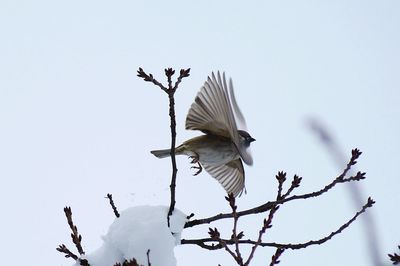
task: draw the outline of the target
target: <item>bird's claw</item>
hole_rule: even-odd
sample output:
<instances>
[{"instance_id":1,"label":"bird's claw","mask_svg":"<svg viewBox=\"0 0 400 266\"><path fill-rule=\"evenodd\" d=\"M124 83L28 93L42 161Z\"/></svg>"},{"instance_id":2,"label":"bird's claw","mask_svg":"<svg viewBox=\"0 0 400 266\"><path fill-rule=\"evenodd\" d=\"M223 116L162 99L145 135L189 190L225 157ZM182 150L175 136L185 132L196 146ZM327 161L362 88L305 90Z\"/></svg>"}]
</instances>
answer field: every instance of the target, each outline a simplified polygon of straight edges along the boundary
<instances>
[{"instance_id":1,"label":"bird's claw","mask_svg":"<svg viewBox=\"0 0 400 266\"><path fill-rule=\"evenodd\" d=\"M196 156L189 156L190 159L192 159L190 163L193 164L200 162L199 161L199 156L198 155Z\"/></svg>"},{"instance_id":2,"label":"bird's claw","mask_svg":"<svg viewBox=\"0 0 400 266\"><path fill-rule=\"evenodd\" d=\"M197 166L192 166L191 169L197 169L197 171L192 175L195 176L201 173L202 171L202 167L199 162L197 162Z\"/></svg>"}]
</instances>

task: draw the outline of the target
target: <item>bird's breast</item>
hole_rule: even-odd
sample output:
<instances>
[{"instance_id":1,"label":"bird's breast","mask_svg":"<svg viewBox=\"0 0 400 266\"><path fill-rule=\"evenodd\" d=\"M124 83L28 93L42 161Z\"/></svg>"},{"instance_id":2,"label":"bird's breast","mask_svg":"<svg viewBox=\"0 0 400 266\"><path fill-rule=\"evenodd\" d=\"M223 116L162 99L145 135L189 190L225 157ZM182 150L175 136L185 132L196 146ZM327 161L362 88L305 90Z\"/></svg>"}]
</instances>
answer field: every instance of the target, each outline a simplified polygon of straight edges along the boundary
<instances>
[{"instance_id":1,"label":"bird's breast","mask_svg":"<svg viewBox=\"0 0 400 266\"><path fill-rule=\"evenodd\" d=\"M240 157L235 145L229 138L220 137L211 135L204 135L189 140L184 143L188 148L191 151L197 154L201 163L206 163L210 165L218 165L225 164Z\"/></svg>"}]
</instances>

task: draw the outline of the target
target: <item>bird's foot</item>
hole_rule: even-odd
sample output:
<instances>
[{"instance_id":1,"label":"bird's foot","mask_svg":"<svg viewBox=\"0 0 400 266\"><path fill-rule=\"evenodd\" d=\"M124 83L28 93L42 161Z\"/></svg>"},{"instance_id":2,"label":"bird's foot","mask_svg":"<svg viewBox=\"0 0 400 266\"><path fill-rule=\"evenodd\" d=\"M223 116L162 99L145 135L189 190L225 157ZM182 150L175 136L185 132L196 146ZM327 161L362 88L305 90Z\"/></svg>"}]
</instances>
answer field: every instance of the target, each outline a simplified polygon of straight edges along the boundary
<instances>
[{"instance_id":1,"label":"bird's foot","mask_svg":"<svg viewBox=\"0 0 400 266\"><path fill-rule=\"evenodd\" d=\"M194 163L197 163L197 166L192 166L191 169L197 169L197 171L192 175L195 176L201 173L202 171L202 167L198 161Z\"/></svg>"},{"instance_id":2,"label":"bird's foot","mask_svg":"<svg viewBox=\"0 0 400 266\"><path fill-rule=\"evenodd\" d=\"M188 157L191 159L192 159L190 163L193 164L195 164L199 162L199 156L200 155L196 154Z\"/></svg>"}]
</instances>

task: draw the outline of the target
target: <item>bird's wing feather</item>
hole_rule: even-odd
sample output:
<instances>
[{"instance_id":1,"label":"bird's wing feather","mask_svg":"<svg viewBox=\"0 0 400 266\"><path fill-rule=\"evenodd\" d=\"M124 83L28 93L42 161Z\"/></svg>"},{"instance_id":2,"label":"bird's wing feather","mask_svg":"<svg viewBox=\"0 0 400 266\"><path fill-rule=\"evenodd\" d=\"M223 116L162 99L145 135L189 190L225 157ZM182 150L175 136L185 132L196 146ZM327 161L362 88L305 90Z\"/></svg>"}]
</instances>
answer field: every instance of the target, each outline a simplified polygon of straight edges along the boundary
<instances>
[{"instance_id":1,"label":"bird's wing feather","mask_svg":"<svg viewBox=\"0 0 400 266\"><path fill-rule=\"evenodd\" d=\"M230 90L228 93L228 87L226 81L225 75L223 72L222 79L219 71L216 78L213 72L210 79L209 77L198 93L193 104L189 110L186 120L186 129L196 130L200 130L206 133L222 136L230 138L237 148L241 156L245 163L251 165L252 163L252 159L250 154L244 145L240 143L240 138L238 132L234 114L231 103L234 105L235 111L241 123L245 123L244 118L237 104L233 94L233 88L232 81L230 81Z\"/></svg>"},{"instance_id":2,"label":"bird's wing feather","mask_svg":"<svg viewBox=\"0 0 400 266\"><path fill-rule=\"evenodd\" d=\"M246 122L244 116L239 107L237 103L236 98L234 92L232 79L229 79L229 90L231 101L235 114L235 118L238 120L239 128L247 131L247 127Z\"/></svg>"},{"instance_id":3,"label":"bird's wing feather","mask_svg":"<svg viewBox=\"0 0 400 266\"><path fill-rule=\"evenodd\" d=\"M227 86L222 81L219 71L217 74L218 80L213 73L207 80L200 90L196 97L194 102L189 110L186 120L186 129L196 130L200 130L207 133L218 135L230 138L235 141L239 141L236 124L230 104L229 93L228 95ZM225 75L223 79L225 82Z\"/></svg>"},{"instance_id":4,"label":"bird's wing feather","mask_svg":"<svg viewBox=\"0 0 400 266\"><path fill-rule=\"evenodd\" d=\"M222 185L228 194L232 192L235 197L241 195L245 187L245 177L243 165L241 159L237 159L230 162L226 164L220 165L211 165L202 163L204 169Z\"/></svg>"}]
</instances>

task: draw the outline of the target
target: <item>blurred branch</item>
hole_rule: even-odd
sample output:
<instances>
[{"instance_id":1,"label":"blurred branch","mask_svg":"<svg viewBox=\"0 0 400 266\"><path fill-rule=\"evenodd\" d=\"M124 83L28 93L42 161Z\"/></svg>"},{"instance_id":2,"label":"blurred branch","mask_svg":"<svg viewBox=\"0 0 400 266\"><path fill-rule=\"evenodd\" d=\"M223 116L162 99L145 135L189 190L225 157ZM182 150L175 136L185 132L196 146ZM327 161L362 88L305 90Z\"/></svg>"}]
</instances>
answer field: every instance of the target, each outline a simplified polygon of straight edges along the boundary
<instances>
[{"instance_id":1,"label":"blurred branch","mask_svg":"<svg viewBox=\"0 0 400 266\"><path fill-rule=\"evenodd\" d=\"M175 69L169 68L165 69L165 74L167 77L168 86L166 87L156 80L151 73L147 74L142 68L139 68L137 76L141 78L145 81L150 82L159 87L168 94L169 100L169 114L170 118L171 138L171 154L172 174L170 188L171 196L170 205L167 218L168 222L168 226L170 226L170 221L169 217L172 215L175 205L176 201L175 196L176 183L177 171L175 154L176 138L176 126L175 111L174 107L175 103L174 95L177 89L183 78L190 76L190 68L186 69L181 69L180 74L175 83L172 87L172 77L175 73Z\"/></svg>"},{"instance_id":2,"label":"blurred branch","mask_svg":"<svg viewBox=\"0 0 400 266\"><path fill-rule=\"evenodd\" d=\"M331 132L321 122L321 121L315 118L309 118L307 122L311 130L318 136L321 143L325 146L332 157L340 168L346 160L343 150L337 142L335 138ZM362 241L367 245L368 249L367 255L371 257L372 265L379 266L381 265L381 253L379 245L378 236L374 220L370 213L365 213L363 221L364 234L367 241ZM354 208L357 209L362 203L364 198L361 187L354 184L350 184L352 185L347 186L350 195L352 199Z\"/></svg>"}]
</instances>

